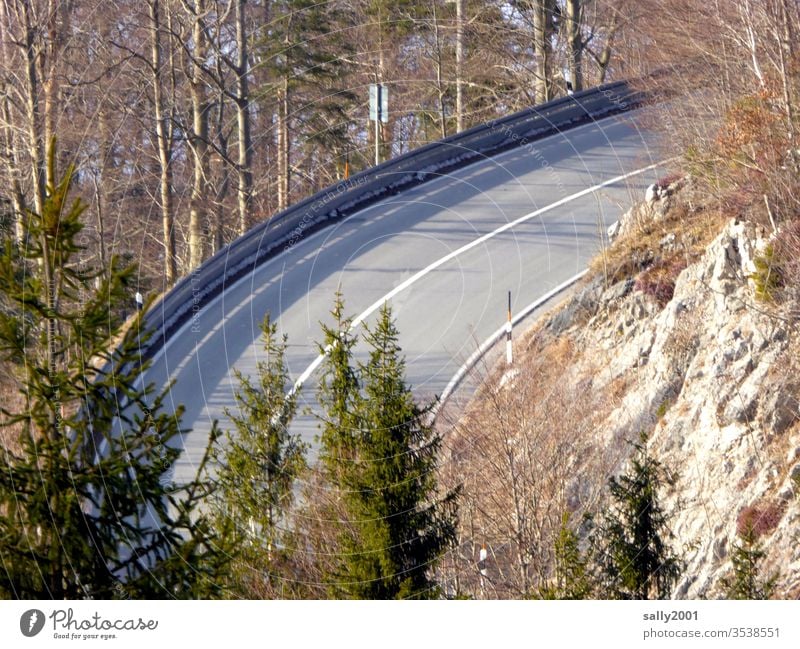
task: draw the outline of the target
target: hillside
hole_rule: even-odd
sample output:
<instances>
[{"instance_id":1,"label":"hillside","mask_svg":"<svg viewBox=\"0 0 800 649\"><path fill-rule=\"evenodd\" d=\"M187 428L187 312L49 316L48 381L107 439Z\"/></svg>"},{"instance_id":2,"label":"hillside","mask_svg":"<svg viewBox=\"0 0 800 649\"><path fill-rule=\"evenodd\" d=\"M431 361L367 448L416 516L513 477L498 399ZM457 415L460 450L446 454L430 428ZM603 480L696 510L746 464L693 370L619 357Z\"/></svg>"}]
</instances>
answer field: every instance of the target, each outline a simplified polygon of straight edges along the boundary
<instances>
[{"instance_id":1,"label":"hillside","mask_svg":"<svg viewBox=\"0 0 800 649\"><path fill-rule=\"evenodd\" d=\"M614 229L614 243L594 261L592 275L570 300L540 320L518 341L515 368L497 367L465 417L450 431L454 464L466 474L461 543L462 557L484 544L490 548L489 575L482 585L484 596L521 596L551 584L554 560L553 549L565 512L585 547L591 533L585 517L607 508L607 479L625 470L632 443L644 432L649 452L673 477L658 494L673 535L670 546L686 563L672 595L677 598L713 598L727 596L723 581L731 576L731 554L749 524L766 554L759 567L759 580L776 575L773 597L800 597L800 548L797 539L800 510L800 426L798 422L798 343L789 300L779 299L780 277L768 267L774 246L767 230L753 223L727 218L710 204L690 179L680 178L628 212Z\"/></svg>"}]
</instances>

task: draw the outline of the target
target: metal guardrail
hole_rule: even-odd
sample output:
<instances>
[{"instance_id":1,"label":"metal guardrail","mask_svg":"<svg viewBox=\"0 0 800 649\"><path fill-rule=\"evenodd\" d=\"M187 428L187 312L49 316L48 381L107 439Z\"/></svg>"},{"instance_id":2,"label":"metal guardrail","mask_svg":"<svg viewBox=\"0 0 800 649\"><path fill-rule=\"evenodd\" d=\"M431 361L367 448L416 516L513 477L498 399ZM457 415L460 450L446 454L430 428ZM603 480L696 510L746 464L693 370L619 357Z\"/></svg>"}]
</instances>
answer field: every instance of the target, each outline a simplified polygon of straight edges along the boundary
<instances>
[{"instance_id":1,"label":"metal guardrail","mask_svg":"<svg viewBox=\"0 0 800 649\"><path fill-rule=\"evenodd\" d=\"M188 321L210 300L269 259L291 247L310 234L390 195L417 185L480 159L598 119L627 111L644 103L648 97L625 82L616 82L561 98L487 123L419 148L350 177L303 200L256 226L221 250L181 280L147 311L143 326L153 333L142 353L143 358L152 357L184 323Z\"/></svg>"}]
</instances>

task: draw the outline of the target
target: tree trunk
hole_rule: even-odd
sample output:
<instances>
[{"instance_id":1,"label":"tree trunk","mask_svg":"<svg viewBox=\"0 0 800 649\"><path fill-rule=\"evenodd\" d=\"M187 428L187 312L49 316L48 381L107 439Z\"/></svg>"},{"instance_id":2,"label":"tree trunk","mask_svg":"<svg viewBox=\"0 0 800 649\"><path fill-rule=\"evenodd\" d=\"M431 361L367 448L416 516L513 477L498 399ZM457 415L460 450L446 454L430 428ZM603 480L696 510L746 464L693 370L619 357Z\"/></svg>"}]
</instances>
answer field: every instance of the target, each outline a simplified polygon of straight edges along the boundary
<instances>
[{"instance_id":1,"label":"tree trunk","mask_svg":"<svg viewBox=\"0 0 800 649\"><path fill-rule=\"evenodd\" d=\"M19 166L17 150L14 133L12 127L11 102L4 88L1 88L3 99L0 109L0 119L2 119L3 133L3 154L8 180L11 186L11 196L14 215L14 238L17 244L23 243L25 233L25 216L26 204L19 178Z\"/></svg>"},{"instance_id":2,"label":"tree trunk","mask_svg":"<svg viewBox=\"0 0 800 649\"><path fill-rule=\"evenodd\" d=\"M104 277L108 269L104 235L104 224L103 220L105 211L107 186L110 182L109 175L105 172L111 158L110 131L108 123L107 107L103 106L99 111L98 120L99 129L97 171L92 174L97 225L98 253L100 271Z\"/></svg>"},{"instance_id":3,"label":"tree trunk","mask_svg":"<svg viewBox=\"0 0 800 649\"><path fill-rule=\"evenodd\" d=\"M582 11L581 0L566 0L565 6L566 12L567 56L568 60L570 80L573 91L577 92L583 89L582 59L583 49L583 42L580 29L582 17Z\"/></svg>"},{"instance_id":4,"label":"tree trunk","mask_svg":"<svg viewBox=\"0 0 800 649\"><path fill-rule=\"evenodd\" d=\"M165 282L167 286L172 285L177 278L176 250L172 193L172 170L171 166L172 152L171 128L166 122L163 103L161 40L161 24L159 0L152 0L149 5L151 40L151 62L154 105L160 174L160 195L164 256L164 266Z\"/></svg>"},{"instance_id":5,"label":"tree trunk","mask_svg":"<svg viewBox=\"0 0 800 649\"><path fill-rule=\"evenodd\" d=\"M0 105L0 119L2 124L3 138L3 157L8 180L10 184L12 205L14 212L14 240L19 244L24 240L25 230L25 216L26 204L20 181L20 175L18 141L13 125L12 104L9 92L5 80L0 90L0 95L3 99ZM2 34L0 41L0 56L10 65L12 60L8 45L10 34ZM7 15L5 3L0 2L0 25L10 25L10 20Z\"/></svg>"},{"instance_id":6,"label":"tree trunk","mask_svg":"<svg viewBox=\"0 0 800 649\"><path fill-rule=\"evenodd\" d=\"M434 4L433 12L434 34L435 49L434 54L434 60L436 76L436 83L440 129L440 137L444 139L447 135L446 110L446 88L443 81L443 55L440 28L435 6Z\"/></svg>"},{"instance_id":7,"label":"tree trunk","mask_svg":"<svg viewBox=\"0 0 800 649\"><path fill-rule=\"evenodd\" d=\"M743 32L742 37L749 51L752 67L752 71L762 89L765 87L766 81L759 58L759 49L757 39L761 35L755 23L752 9L749 0L745 0L744 4L739 4L738 6Z\"/></svg>"},{"instance_id":8,"label":"tree trunk","mask_svg":"<svg viewBox=\"0 0 800 649\"><path fill-rule=\"evenodd\" d=\"M114 116L113 94L108 94L104 92L98 96L97 131L97 157L96 170L92 174L96 214L97 252L101 276L107 278L109 272L107 252L105 242L105 216L108 212L109 196L118 179L115 173L114 154L114 136L110 122L110 117ZM98 27L99 37L103 43L111 42L111 36L108 21L101 21ZM113 84L113 76L107 69L100 78L100 88L110 88ZM99 277L94 281L99 282Z\"/></svg>"},{"instance_id":9,"label":"tree trunk","mask_svg":"<svg viewBox=\"0 0 800 649\"><path fill-rule=\"evenodd\" d=\"M278 205L279 211L287 208L289 203L290 171L289 118L289 81L288 76L284 76L280 93L278 112Z\"/></svg>"},{"instance_id":10,"label":"tree trunk","mask_svg":"<svg viewBox=\"0 0 800 649\"><path fill-rule=\"evenodd\" d=\"M601 86L605 81L616 35L620 25L619 15L616 11L613 15L611 25L608 31L605 44L600 54L595 58L599 69L599 77L598 81Z\"/></svg>"},{"instance_id":11,"label":"tree trunk","mask_svg":"<svg viewBox=\"0 0 800 649\"><path fill-rule=\"evenodd\" d=\"M214 158L218 160L219 174L215 171L213 176L215 180L214 211L214 230L213 237L215 253L223 248L225 238L224 234L225 216L226 209L225 202L230 188L230 177L228 161L228 139L224 132L225 120L225 90L221 87L216 102L216 116L214 122L214 137L219 155ZM218 70L219 78L223 78L220 70Z\"/></svg>"},{"instance_id":12,"label":"tree trunk","mask_svg":"<svg viewBox=\"0 0 800 649\"><path fill-rule=\"evenodd\" d=\"M59 28L59 18L68 19L65 3L59 3L55 0L51 0L49 8L49 19L47 25L48 38L44 50L47 54L40 58L40 65L44 102L43 122L45 147L49 147L56 133L56 118L55 114L60 101L60 87L58 81L59 76L55 69L61 53L61 36L65 27ZM54 159L51 164L48 160L45 170L47 187L56 185L58 159Z\"/></svg>"},{"instance_id":13,"label":"tree trunk","mask_svg":"<svg viewBox=\"0 0 800 649\"><path fill-rule=\"evenodd\" d=\"M252 198L252 147L251 136L250 103L248 83L249 67L246 28L246 0L238 0L236 7L236 37L238 54L236 72L237 79L236 98L237 113L238 143L237 184L238 230L240 235L246 232L250 224L250 214Z\"/></svg>"},{"instance_id":14,"label":"tree trunk","mask_svg":"<svg viewBox=\"0 0 800 649\"><path fill-rule=\"evenodd\" d=\"M787 0L781 0L779 11L782 33L779 38L780 65L785 108L789 138L793 147L795 138L794 127L793 94L791 86L791 75L789 71L794 61L794 54L793 50L794 38Z\"/></svg>"},{"instance_id":15,"label":"tree trunk","mask_svg":"<svg viewBox=\"0 0 800 649\"><path fill-rule=\"evenodd\" d=\"M458 133L464 130L463 82L464 45L463 12L463 6L464 0L455 0L456 6L456 49L455 53L456 63L456 129Z\"/></svg>"},{"instance_id":16,"label":"tree trunk","mask_svg":"<svg viewBox=\"0 0 800 649\"><path fill-rule=\"evenodd\" d=\"M39 55L35 42L36 34L35 28L31 21L30 9L27 3L23 3L22 8L25 32L24 39L26 78L27 84L26 107L28 120L28 145L31 168L31 176L35 209L37 213L42 214L45 194L45 170L42 137L41 118L39 103L39 77L36 67L36 62Z\"/></svg>"},{"instance_id":17,"label":"tree trunk","mask_svg":"<svg viewBox=\"0 0 800 649\"><path fill-rule=\"evenodd\" d=\"M189 226L189 268L196 268L202 262L204 254L204 231L207 215L208 139L208 105L202 70L200 64L205 59L206 49L206 39L204 27L205 0L196 0L193 28L194 49L192 55L194 59L191 83L192 121L191 146L193 154L193 182L191 198Z\"/></svg>"},{"instance_id":18,"label":"tree trunk","mask_svg":"<svg viewBox=\"0 0 800 649\"><path fill-rule=\"evenodd\" d=\"M549 72L550 62L548 36L547 0L536 0L533 4L534 44L535 60L534 64L535 76L535 100L538 105L549 100L550 96L549 85Z\"/></svg>"}]
</instances>

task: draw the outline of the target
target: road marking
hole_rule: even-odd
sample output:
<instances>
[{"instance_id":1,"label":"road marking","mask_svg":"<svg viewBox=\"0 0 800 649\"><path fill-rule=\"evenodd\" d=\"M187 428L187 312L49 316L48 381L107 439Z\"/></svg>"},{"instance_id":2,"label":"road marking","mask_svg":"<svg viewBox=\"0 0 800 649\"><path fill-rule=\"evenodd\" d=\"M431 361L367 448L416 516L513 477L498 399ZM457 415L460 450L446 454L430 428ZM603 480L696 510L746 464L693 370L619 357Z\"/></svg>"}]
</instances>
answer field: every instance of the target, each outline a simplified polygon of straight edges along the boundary
<instances>
[{"instance_id":1,"label":"road marking","mask_svg":"<svg viewBox=\"0 0 800 649\"><path fill-rule=\"evenodd\" d=\"M353 320L350 327L351 332L384 304L428 274L460 255L513 228L529 220L577 199L595 192L605 187L657 168L674 159L670 158L615 177L570 195L509 222L438 259L399 284L367 308ZM323 361L325 356L331 350L328 345L323 352L303 372L298 378L292 388L292 392L298 390Z\"/></svg>"},{"instance_id":2,"label":"road marking","mask_svg":"<svg viewBox=\"0 0 800 649\"><path fill-rule=\"evenodd\" d=\"M631 112L607 117L546 136L531 143L536 145L538 150L556 140L571 146L573 152L580 154L573 145L572 138L577 134L599 128L600 132L605 136L605 121L617 125L641 108ZM440 183L452 182L455 174L461 174L490 161L496 161L505 156L519 151L521 146L504 153L492 156L485 155L447 174L442 174L414 188L410 188L404 191L410 192L420 188L434 188ZM362 215L367 212L385 207L385 201L380 201L364 208L343 219L317 231L305 238L299 243L306 244L320 237L329 237L332 229ZM160 357L166 354L166 350L174 338L179 338L182 332L191 326L193 320L189 319L173 334L168 342L157 349L152 358L152 365L155 366ZM254 272L241 277L202 308L207 309L218 300L224 301L226 293L237 289L239 285L249 279L252 286ZM258 266L258 271L273 263L278 263L286 254L282 252L274 257L270 257ZM177 370L167 372L168 380L176 378ZM605 140L612 145L612 152L616 154L612 143L606 135ZM225 326L221 320L220 326Z\"/></svg>"},{"instance_id":3,"label":"road marking","mask_svg":"<svg viewBox=\"0 0 800 649\"><path fill-rule=\"evenodd\" d=\"M473 352L453 376L431 411L431 418L435 419L436 415L459 385L466 375L500 338L508 331L508 322L494 332ZM532 312L560 293L573 285L588 273L588 269L586 269L552 289L518 312L509 323L513 326L524 320Z\"/></svg>"}]
</instances>

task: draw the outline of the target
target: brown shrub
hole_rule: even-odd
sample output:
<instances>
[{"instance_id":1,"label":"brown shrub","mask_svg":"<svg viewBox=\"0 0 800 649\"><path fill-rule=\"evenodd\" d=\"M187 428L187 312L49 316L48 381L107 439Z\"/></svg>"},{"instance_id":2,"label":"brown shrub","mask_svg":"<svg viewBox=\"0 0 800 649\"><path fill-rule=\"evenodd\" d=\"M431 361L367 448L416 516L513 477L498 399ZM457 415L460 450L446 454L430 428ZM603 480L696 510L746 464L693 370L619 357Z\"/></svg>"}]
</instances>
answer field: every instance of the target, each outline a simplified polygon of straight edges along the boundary
<instances>
[{"instance_id":1,"label":"brown shrub","mask_svg":"<svg viewBox=\"0 0 800 649\"><path fill-rule=\"evenodd\" d=\"M593 258L589 265L592 276L604 275L609 286L621 280L633 277L652 268L677 264L671 271L676 275L684 268L698 259L708 245L719 233L723 225L728 219L723 211L707 206L695 205L694 189L684 190L673 195L669 210L663 219L657 221L645 220L637 227L614 240L607 250ZM662 256L662 241L667 234L675 236L675 243L667 258Z\"/></svg>"},{"instance_id":2,"label":"brown shrub","mask_svg":"<svg viewBox=\"0 0 800 649\"><path fill-rule=\"evenodd\" d=\"M640 291L654 299L662 309L671 300L674 294L675 282L678 276L688 265L688 261L684 256L661 260L640 274L636 280L634 290Z\"/></svg>"},{"instance_id":3,"label":"brown shrub","mask_svg":"<svg viewBox=\"0 0 800 649\"><path fill-rule=\"evenodd\" d=\"M658 180L656 184L660 187L665 188L680 180L684 178L684 174L677 172L672 172L662 177Z\"/></svg>"},{"instance_id":4,"label":"brown shrub","mask_svg":"<svg viewBox=\"0 0 800 649\"><path fill-rule=\"evenodd\" d=\"M457 550L450 554L441 573L449 584L457 578L460 593L477 597L512 598L529 597L551 582L555 560L553 549L566 512L575 523L597 506L605 487L606 477L619 460L618 451L597 439L597 424L615 407L611 388L597 388L582 348L567 336L554 337L543 332L529 340L526 351L515 358L515 375L508 374L504 363L481 377L481 387L464 415L444 432L447 462L441 467L441 483L447 487L461 485ZM476 569L477 553L484 543L489 553L488 576L482 580Z\"/></svg>"},{"instance_id":5,"label":"brown shrub","mask_svg":"<svg viewBox=\"0 0 800 649\"><path fill-rule=\"evenodd\" d=\"M697 147L692 157L714 161L700 175L708 191L716 195L722 208L730 217L747 219L771 228L795 218L800 207L798 196L800 183L792 153L794 146L778 106L779 102L774 89L765 88L757 93L740 96L727 111L713 141L704 149Z\"/></svg>"},{"instance_id":6,"label":"brown shrub","mask_svg":"<svg viewBox=\"0 0 800 649\"><path fill-rule=\"evenodd\" d=\"M779 524L784 512L785 504L771 503L759 503L744 508L739 514L737 518L737 534L741 536L750 528L757 538L772 532Z\"/></svg>"}]
</instances>

